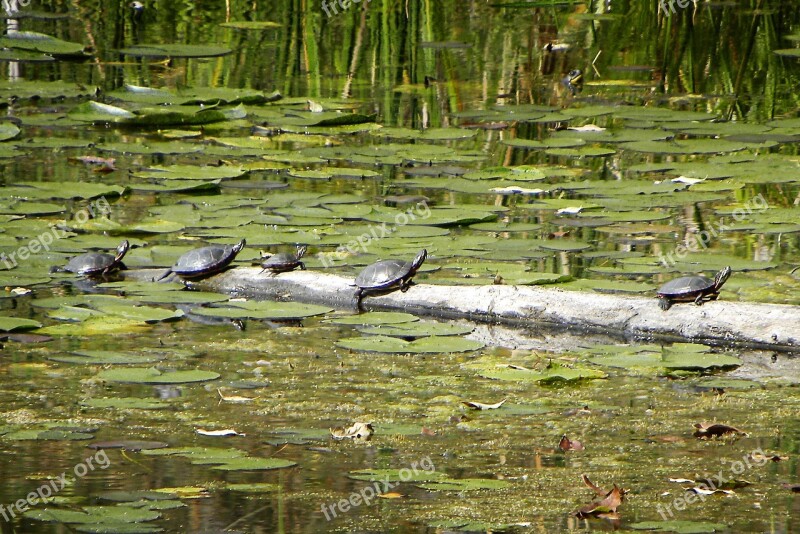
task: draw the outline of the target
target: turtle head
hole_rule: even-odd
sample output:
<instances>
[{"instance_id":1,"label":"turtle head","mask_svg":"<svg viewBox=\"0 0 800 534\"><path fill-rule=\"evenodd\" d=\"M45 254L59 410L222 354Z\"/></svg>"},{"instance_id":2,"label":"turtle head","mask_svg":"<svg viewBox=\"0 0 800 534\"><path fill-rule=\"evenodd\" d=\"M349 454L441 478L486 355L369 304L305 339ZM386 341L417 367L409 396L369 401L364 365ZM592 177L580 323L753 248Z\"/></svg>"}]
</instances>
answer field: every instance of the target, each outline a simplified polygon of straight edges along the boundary
<instances>
[{"instance_id":1,"label":"turtle head","mask_svg":"<svg viewBox=\"0 0 800 534\"><path fill-rule=\"evenodd\" d=\"M232 247L234 253L237 254L244 248L246 244L246 240L242 239L241 241Z\"/></svg>"},{"instance_id":2,"label":"turtle head","mask_svg":"<svg viewBox=\"0 0 800 534\"><path fill-rule=\"evenodd\" d=\"M427 257L427 249L422 249L415 257L412 261L412 265L411 268L413 272L417 271L422 265L425 261Z\"/></svg>"},{"instance_id":3,"label":"turtle head","mask_svg":"<svg viewBox=\"0 0 800 534\"><path fill-rule=\"evenodd\" d=\"M717 273L714 279L714 283L715 289L719 290L722 286L727 280L731 274L732 270L730 266L726 266L721 270Z\"/></svg>"},{"instance_id":4,"label":"turtle head","mask_svg":"<svg viewBox=\"0 0 800 534\"><path fill-rule=\"evenodd\" d=\"M117 248L116 253L115 261L120 261L125 256L129 249L129 244L128 240L123 240Z\"/></svg>"},{"instance_id":5,"label":"turtle head","mask_svg":"<svg viewBox=\"0 0 800 534\"><path fill-rule=\"evenodd\" d=\"M296 255L297 259L298 259L302 258L305 254L307 250L307 246L305 245L298 245L296 249Z\"/></svg>"}]
</instances>

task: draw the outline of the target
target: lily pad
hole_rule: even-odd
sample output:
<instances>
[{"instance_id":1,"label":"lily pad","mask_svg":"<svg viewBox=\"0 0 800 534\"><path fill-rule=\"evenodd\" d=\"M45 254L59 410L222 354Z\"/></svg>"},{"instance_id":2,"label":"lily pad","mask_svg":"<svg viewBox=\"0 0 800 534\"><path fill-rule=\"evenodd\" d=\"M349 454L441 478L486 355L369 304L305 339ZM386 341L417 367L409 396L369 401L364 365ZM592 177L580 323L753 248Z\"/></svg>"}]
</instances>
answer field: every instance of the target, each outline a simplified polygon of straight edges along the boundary
<instances>
[{"instance_id":1,"label":"lily pad","mask_svg":"<svg viewBox=\"0 0 800 534\"><path fill-rule=\"evenodd\" d=\"M220 374L212 371L196 370L191 370L167 372L162 372L154 368L122 368L102 371L97 375L97 379L114 382L146 384L181 384L202 382L214 380L220 377Z\"/></svg>"},{"instance_id":2,"label":"lily pad","mask_svg":"<svg viewBox=\"0 0 800 534\"><path fill-rule=\"evenodd\" d=\"M154 351L147 353L143 353L120 351L91 350L77 352L72 354L57 354L49 355L47 359L64 363L69 363L89 365L140 364L151 363L164 360L169 354L169 350L162 353Z\"/></svg>"},{"instance_id":3,"label":"lily pad","mask_svg":"<svg viewBox=\"0 0 800 534\"><path fill-rule=\"evenodd\" d=\"M227 307L200 307L192 309L191 313L195 315L233 319L265 319L269 320L292 319L297 319L325 314L331 312L331 308L324 306L291 302L251 301L245 302L229 302Z\"/></svg>"},{"instance_id":4,"label":"lily pad","mask_svg":"<svg viewBox=\"0 0 800 534\"><path fill-rule=\"evenodd\" d=\"M170 58L190 58L217 57L230 54L232 50L225 47L201 45L171 44L141 44L135 46L126 48L119 51L120 54L136 57L145 57L157 59Z\"/></svg>"},{"instance_id":5,"label":"lily pad","mask_svg":"<svg viewBox=\"0 0 800 534\"><path fill-rule=\"evenodd\" d=\"M440 336L463 335L472 332L475 327L455 324L422 321L387 325L370 326L359 330L363 333L404 338L417 338L431 336L435 335Z\"/></svg>"},{"instance_id":6,"label":"lily pad","mask_svg":"<svg viewBox=\"0 0 800 534\"><path fill-rule=\"evenodd\" d=\"M296 466L296 462L279 458L266 458L244 457L230 460L212 467L213 470L232 471L243 471L266 470L281 469Z\"/></svg>"},{"instance_id":7,"label":"lily pad","mask_svg":"<svg viewBox=\"0 0 800 534\"><path fill-rule=\"evenodd\" d=\"M4 316L0 316L0 331L4 331L6 332L40 328L43 324L35 320Z\"/></svg>"},{"instance_id":8,"label":"lily pad","mask_svg":"<svg viewBox=\"0 0 800 534\"><path fill-rule=\"evenodd\" d=\"M338 317L327 320L327 322L343 325L380 325L406 323L420 320L419 318L411 314L400 312L368 312L350 316L342 317Z\"/></svg>"},{"instance_id":9,"label":"lily pad","mask_svg":"<svg viewBox=\"0 0 800 534\"><path fill-rule=\"evenodd\" d=\"M607 374L599 370L578 365L568 367L555 362L551 362L542 370L523 368L516 366L489 366L482 364L471 366L476 368L479 375L489 379L515 381L529 381L545 383L551 383L563 381L572 381L590 379L599 379L606 378Z\"/></svg>"},{"instance_id":10,"label":"lily pad","mask_svg":"<svg viewBox=\"0 0 800 534\"><path fill-rule=\"evenodd\" d=\"M410 342L400 339L381 335L375 336L339 339L335 345L344 348L364 352L393 353L432 353L465 352L478 350L484 346L483 342L452 336L433 336L421 338Z\"/></svg>"},{"instance_id":11,"label":"lily pad","mask_svg":"<svg viewBox=\"0 0 800 534\"><path fill-rule=\"evenodd\" d=\"M728 531L729 527L725 524L707 522L689 521L672 520L670 521L647 521L634 523L630 525L631 529L639 531L667 532L678 534L709 534Z\"/></svg>"},{"instance_id":12,"label":"lily pad","mask_svg":"<svg viewBox=\"0 0 800 534\"><path fill-rule=\"evenodd\" d=\"M56 56L68 56L83 55L84 45L77 43L69 42L61 40L46 34L29 31L14 31L16 32L6 34L0 38L0 47L7 48L39 52L49 54Z\"/></svg>"}]
</instances>

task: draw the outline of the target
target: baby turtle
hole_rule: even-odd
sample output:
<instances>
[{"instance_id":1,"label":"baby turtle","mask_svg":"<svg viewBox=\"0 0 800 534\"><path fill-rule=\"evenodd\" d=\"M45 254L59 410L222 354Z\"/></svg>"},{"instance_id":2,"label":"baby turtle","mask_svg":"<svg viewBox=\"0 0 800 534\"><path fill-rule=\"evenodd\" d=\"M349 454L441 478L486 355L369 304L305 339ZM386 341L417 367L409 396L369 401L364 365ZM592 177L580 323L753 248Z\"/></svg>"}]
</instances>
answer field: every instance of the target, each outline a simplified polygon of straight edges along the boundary
<instances>
[{"instance_id":1,"label":"baby turtle","mask_svg":"<svg viewBox=\"0 0 800 534\"><path fill-rule=\"evenodd\" d=\"M412 279L427 257L427 249L422 249L411 262L396 259L379 261L367 267L356 277L355 282L357 289L355 295L358 307L360 308L362 299L365 294L386 292L395 289L399 289L404 292L408 290L412 283Z\"/></svg>"},{"instance_id":2,"label":"baby turtle","mask_svg":"<svg viewBox=\"0 0 800 534\"><path fill-rule=\"evenodd\" d=\"M73 258L63 267L54 267L50 272L70 272L90 277L93 276L102 276L118 269L127 269L122 262L122 260L129 249L129 242L124 239L117 248L115 256L110 254L93 252L82 254Z\"/></svg>"},{"instance_id":3,"label":"baby turtle","mask_svg":"<svg viewBox=\"0 0 800 534\"><path fill-rule=\"evenodd\" d=\"M674 302L693 302L700 306L705 300L716 300L719 294L720 289L729 277L732 271L730 267L726 266L716 274L713 280L699 275L681 277L670 281L661 286L657 293L661 310L668 310Z\"/></svg>"},{"instance_id":4,"label":"baby turtle","mask_svg":"<svg viewBox=\"0 0 800 534\"><path fill-rule=\"evenodd\" d=\"M303 245L298 245L295 253L278 253L265 258L261 265L262 267L262 273L268 269L273 274L292 271L298 267L302 270L305 270L305 265L301 260L307 250L307 246Z\"/></svg>"},{"instance_id":5,"label":"baby turtle","mask_svg":"<svg viewBox=\"0 0 800 534\"><path fill-rule=\"evenodd\" d=\"M170 273L174 273L185 279L195 279L200 278L221 272L234 260L236 256L247 244L243 238L237 245L211 245L192 250L182 255L177 261L159 280L166 278Z\"/></svg>"}]
</instances>

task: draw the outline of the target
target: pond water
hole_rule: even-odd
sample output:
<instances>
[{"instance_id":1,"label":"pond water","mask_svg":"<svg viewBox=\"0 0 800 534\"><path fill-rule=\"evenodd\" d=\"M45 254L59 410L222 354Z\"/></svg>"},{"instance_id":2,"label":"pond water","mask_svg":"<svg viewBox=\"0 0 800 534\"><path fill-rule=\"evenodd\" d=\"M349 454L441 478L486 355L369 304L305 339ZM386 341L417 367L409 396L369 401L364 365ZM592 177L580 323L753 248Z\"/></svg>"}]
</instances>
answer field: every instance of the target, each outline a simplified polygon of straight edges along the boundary
<instances>
[{"instance_id":1,"label":"pond water","mask_svg":"<svg viewBox=\"0 0 800 534\"><path fill-rule=\"evenodd\" d=\"M795 355L688 344L625 344L613 338L577 337L566 348L546 330L517 337L496 327L418 318L407 314L361 314L301 303L257 303L185 289L179 284L87 279L50 269L87 250L109 252L128 239L127 269L166 268L190 248L247 241L234 266L260 262L260 252L288 252L307 244L306 268L351 276L380 258L410 258L424 247L430 255L416 279L433 284L549 284L569 290L648 296L671 277L733 267L719 299L800 305L800 118L796 117L800 61L800 11L793 2L733 2L682 7L676 2L458 2L454 0L320 4L297 0L216 3L17 2L0 50L5 120L0 121L0 333L0 452L0 523L4 532L544 532L631 529L668 532L798 532L800 370Z\"/></svg>"}]
</instances>

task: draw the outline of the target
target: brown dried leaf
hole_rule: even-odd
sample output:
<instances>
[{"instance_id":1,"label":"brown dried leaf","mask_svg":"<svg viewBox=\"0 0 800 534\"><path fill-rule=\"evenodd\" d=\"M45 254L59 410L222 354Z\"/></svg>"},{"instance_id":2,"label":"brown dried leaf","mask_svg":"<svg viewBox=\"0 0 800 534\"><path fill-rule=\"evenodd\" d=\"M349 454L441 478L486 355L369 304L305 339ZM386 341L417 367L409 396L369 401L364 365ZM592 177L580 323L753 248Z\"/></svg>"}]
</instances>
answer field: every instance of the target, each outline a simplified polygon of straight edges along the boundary
<instances>
[{"instance_id":1,"label":"brown dried leaf","mask_svg":"<svg viewBox=\"0 0 800 534\"><path fill-rule=\"evenodd\" d=\"M425 436L433 436L437 435L437 431L430 429L426 427L422 427L421 434Z\"/></svg>"},{"instance_id":2,"label":"brown dried leaf","mask_svg":"<svg viewBox=\"0 0 800 534\"><path fill-rule=\"evenodd\" d=\"M71 160L94 166L94 172L111 172L116 170L114 158L103 158L95 156L79 156L81 157L68 158Z\"/></svg>"},{"instance_id":3,"label":"brown dried leaf","mask_svg":"<svg viewBox=\"0 0 800 534\"><path fill-rule=\"evenodd\" d=\"M603 496L602 500L590 503L582 507L572 514L580 518L593 517L600 517L608 519L618 519L616 512L618 507L623 503L626 492L615 484L611 490L606 492L591 482L589 478L584 474L582 477L583 482L597 494Z\"/></svg>"},{"instance_id":4,"label":"brown dried leaf","mask_svg":"<svg viewBox=\"0 0 800 534\"><path fill-rule=\"evenodd\" d=\"M222 401L237 403L244 403L253 401L254 399L250 397L240 396L236 395L228 396L224 395L222 391L218 387L218 393Z\"/></svg>"},{"instance_id":5,"label":"brown dried leaf","mask_svg":"<svg viewBox=\"0 0 800 534\"><path fill-rule=\"evenodd\" d=\"M565 433L562 437L559 443L558 447L561 451L566 452L572 450L584 450L584 447L580 441L574 440L570 440Z\"/></svg>"},{"instance_id":6,"label":"brown dried leaf","mask_svg":"<svg viewBox=\"0 0 800 534\"><path fill-rule=\"evenodd\" d=\"M388 499L399 499L404 497L406 496L402 494L397 492L386 492L388 493L383 493L378 495L379 498Z\"/></svg>"},{"instance_id":7,"label":"brown dried leaf","mask_svg":"<svg viewBox=\"0 0 800 534\"><path fill-rule=\"evenodd\" d=\"M605 496L607 492L597 486L589 479L587 475L583 474L581 476L583 483L600 496Z\"/></svg>"},{"instance_id":8,"label":"brown dried leaf","mask_svg":"<svg viewBox=\"0 0 800 534\"><path fill-rule=\"evenodd\" d=\"M728 434L741 435L746 436L746 433L738 429L728 425L716 423L704 423L697 423L693 426L697 429L694 433L695 438L696 437L705 439L724 436Z\"/></svg>"}]
</instances>

